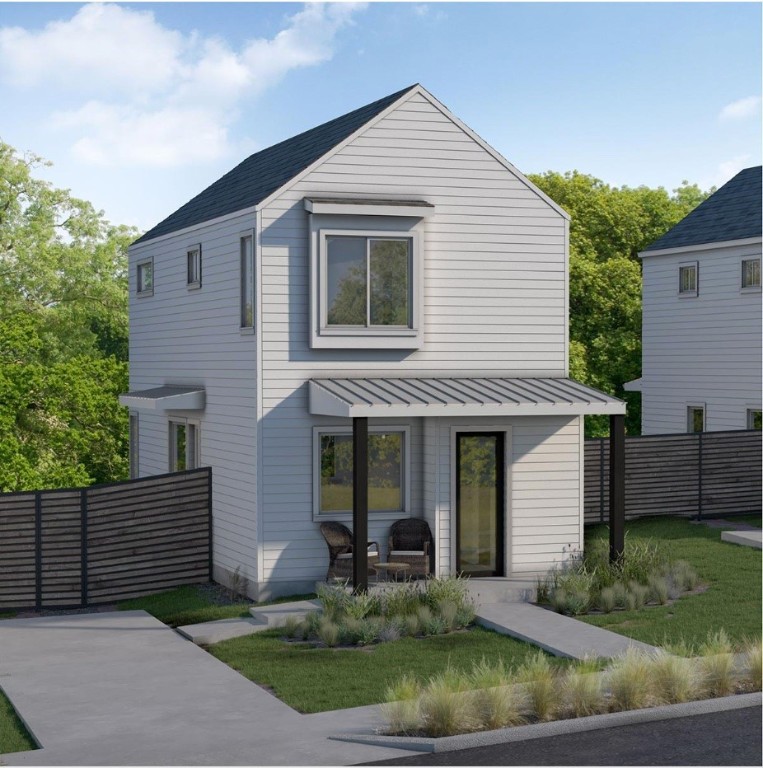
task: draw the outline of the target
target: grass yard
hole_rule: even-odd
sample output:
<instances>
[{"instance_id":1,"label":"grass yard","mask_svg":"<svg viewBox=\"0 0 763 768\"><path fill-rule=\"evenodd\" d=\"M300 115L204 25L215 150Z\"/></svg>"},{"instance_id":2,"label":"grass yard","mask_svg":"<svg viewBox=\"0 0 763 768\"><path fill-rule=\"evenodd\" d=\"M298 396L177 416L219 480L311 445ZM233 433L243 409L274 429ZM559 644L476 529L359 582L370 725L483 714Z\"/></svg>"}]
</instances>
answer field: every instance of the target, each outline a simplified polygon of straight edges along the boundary
<instances>
[{"instance_id":1,"label":"grass yard","mask_svg":"<svg viewBox=\"0 0 763 768\"><path fill-rule=\"evenodd\" d=\"M118 610L144 610L169 626L174 627L223 619L249 616L249 609L254 604L248 601L234 599L224 604L215 603L215 597L220 591L205 585L183 586L163 593L122 601L117 604ZM290 596L273 601L273 603L314 598L315 594ZM268 603L258 603L263 606Z\"/></svg>"},{"instance_id":2,"label":"grass yard","mask_svg":"<svg viewBox=\"0 0 763 768\"><path fill-rule=\"evenodd\" d=\"M386 688L408 672L423 681L449 667L467 671L484 657L494 663L502 656L506 665L516 667L529 655L538 651L535 647L481 628L421 639L408 638L358 649L335 649L317 648L301 643L287 643L281 640L282 632L276 629L215 644L206 650L253 681L271 688L279 698L298 711L308 713L380 703L384 698ZM567 660L551 658L553 664L565 665Z\"/></svg>"},{"instance_id":3,"label":"grass yard","mask_svg":"<svg viewBox=\"0 0 763 768\"><path fill-rule=\"evenodd\" d=\"M729 522L739 522L748 524L759 528L762 527L762 517L759 515L736 515L736 516L729 518Z\"/></svg>"},{"instance_id":4,"label":"grass yard","mask_svg":"<svg viewBox=\"0 0 763 768\"><path fill-rule=\"evenodd\" d=\"M692 523L684 519L639 519L626 525L627 538L651 538L665 542L676 559L683 559L692 564L709 588L703 593L682 597L672 605L648 607L640 611L622 612L577 617L583 621L654 645L682 641L698 644L705 640L709 631L725 629L731 639L736 641L761 636L761 550L721 542L721 530ZM596 526L586 531L586 539L609 535L605 526Z\"/></svg>"},{"instance_id":5,"label":"grass yard","mask_svg":"<svg viewBox=\"0 0 763 768\"><path fill-rule=\"evenodd\" d=\"M4 754L37 749L36 745L25 729L6 696L0 690L0 754Z\"/></svg>"}]
</instances>

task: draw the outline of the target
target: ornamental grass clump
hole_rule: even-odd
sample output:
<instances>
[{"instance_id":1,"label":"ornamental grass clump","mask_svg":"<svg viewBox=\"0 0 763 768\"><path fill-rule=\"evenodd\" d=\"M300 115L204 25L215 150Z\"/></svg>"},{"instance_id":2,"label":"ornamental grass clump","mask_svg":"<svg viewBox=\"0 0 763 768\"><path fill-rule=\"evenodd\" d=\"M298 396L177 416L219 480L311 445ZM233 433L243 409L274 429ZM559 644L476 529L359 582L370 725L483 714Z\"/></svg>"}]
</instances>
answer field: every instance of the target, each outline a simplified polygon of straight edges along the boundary
<instances>
[{"instance_id":1,"label":"ornamental grass clump","mask_svg":"<svg viewBox=\"0 0 763 768\"><path fill-rule=\"evenodd\" d=\"M420 631L420 622L417 614L407 615L403 617L401 628L405 635L411 637L415 637L419 635Z\"/></svg>"},{"instance_id":2,"label":"ornamental grass clump","mask_svg":"<svg viewBox=\"0 0 763 768\"><path fill-rule=\"evenodd\" d=\"M333 647L338 644L340 637L340 628L334 621L327 617L324 617L320 622L318 627L317 636L319 640L329 647Z\"/></svg>"},{"instance_id":3,"label":"ornamental grass clump","mask_svg":"<svg viewBox=\"0 0 763 768\"><path fill-rule=\"evenodd\" d=\"M598 609L606 614L611 613L614 609L616 605L615 593L612 587L603 587L598 596L597 605Z\"/></svg>"},{"instance_id":4,"label":"ornamental grass clump","mask_svg":"<svg viewBox=\"0 0 763 768\"><path fill-rule=\"evenodd\" d=\"M472 731L479 727L471 697L463 691L462 682L458 676L447 671L438 675L431 680L422 693L419 704L423 729L427 736L437 737Z\"/></svg>"},{"instance_id":5,"label":"ornamental grass clump","mask_svg":"<svg viewBox=\"0 0 763 768\"><path fill-rule=\"evenodd\" d=\"M584 667L577 667L570 670L563 680L562 689L562 698L565 707L573 717L583 717L603 712L606 706L603 692L602 677L598 671L593 671Z\"/></svg>"},{"instance_id":6,"label":"ornamental grass clump","mask_svg":"<svg viewBox=\"0 0 763 768\"><path fill-rule=\"evenodd\" d=\"M282 628L286 637L293 640L299 633L301 636L301 626L302 622L295 616L288 616L284 622Z\"/></svg>"},{"instance_id":7,"label":"ornamental grass clump","mask_svg":"<svg viewBox=\"0 0 763 768\"><path fill-rule=\"evenodd\" d=\"M473 709L473 718L477 727L490 730L518 725L526 721L522 713L527 703L518 686L504 686L481 688L471 693L471 702Z\"/></svg>"},{"instance_id":8,"label":"ornamental grass clump","mask_svg":"<svg viewBox=\"0 0 763 768\"><path fill-rule=\"evenodd\" d=\"M648 580L649 596L650 600L661 605L665 605L669 599L669 585L667 579L663 576L654 575Z\"/></svg>"},{"instance_id":9,"label":"ornamental grass clump","mask_svg":"<svg viewBox=\"0 0 763 768\"><path fill-rule=\"evenodd\" d=\"M616 711L642 708L648 705L651 695L650 674L649 676L650 658L643 652L634 648L629 648L624 654L613 661L606 672L606 683L611 695L611 708Z\"/></svg>"},{"instance_id":10,"label":"ornamental grass clump","mask_svg":"<svg viewBox=\"0 0 763 768\"><path fill-rule=\"evenodd\" d=\"M698 698L700 693L700 681L696 666L691 659L673 655L663 651L652 657L650 665L651 685L655 697L660 703L669 704L686 702Z\"/></svg>"},{"instance_id":11,"label":"ornamental grass clump","mask_svg":"<svg viewBox=\"0 0 763 768\"><path fill-rule=\"evenodd\" d=\"M415 614L422 603L422 592L415 584L409 583L404 583L395 585L384 592L381 598L381 606L383 615L388 616L405 616Z\"/></svg>"},{"instance_id":12,"label":"ornamental grass clump","mask_svg":"<svg viewBox=\"0 0 763 768\"><path fill-rule=\"evenodd\" d=\"M762 686L763 670L763 650L760 639L746 641L743 647L742 655L745 673L745 681L753 691L760 691Z\"/></svg>"},{"instance_id":13,"label":"ornamental grass clump","mask_svg":"<svg viewBox=\"0 0 763 768\"><path fill-rule=\"evenodd\" d=\"M725 631L721 629L715 633L708 634L708 638L699 648L700 658L701 684L706 695L710 697L721 697L729 695L733 692L735 680L733 646Z\"/></svg>"},{"instance_id":14,"label":"ornamental grass clump","mask_svg":"<svg viewBox=\"0 0 763 768\"><path fill-rule=\"evenodd\" d=\"M421 692L421 687L419 683L413 676L406 675L388 688L385 693L385 702L382 706L382 712L389 724L390 731L397 734L407 734L417 732L421 727L421 716L419 700Z\"/></svg>"},{"instance_id":15,"label":"ornamental grass clump","mask_svg":"<svg viewBox=\"0 0 763 768\"><path fill-rule=\"evenodd\" d=\"M525 661L516 672L516 682L523 684L528 696L531 710L538 720L546 720L552 717L556 709L559 698L556 688L557 679L546 655L540 650Z\"/></svg>"}]
</instances>

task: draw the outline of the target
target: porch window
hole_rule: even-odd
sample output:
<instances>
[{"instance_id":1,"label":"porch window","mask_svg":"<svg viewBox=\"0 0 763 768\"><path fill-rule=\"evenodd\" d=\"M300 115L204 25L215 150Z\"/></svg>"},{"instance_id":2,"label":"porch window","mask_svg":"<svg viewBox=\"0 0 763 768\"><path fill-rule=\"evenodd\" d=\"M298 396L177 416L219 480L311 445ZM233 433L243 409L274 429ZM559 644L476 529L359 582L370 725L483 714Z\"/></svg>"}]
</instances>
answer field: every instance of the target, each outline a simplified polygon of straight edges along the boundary
<instances>
[{"instance_id":1,"label":"porch window","mask_svg":"<svg viewBox=\"0 0 763 768\"><path fill-rule=\"evenodd\" d=\"M398 516L407 508L406 496L407 486L407 430L381 428L369 430L369 479L368 504L370 513L392 513ZM350 515L352 511L353 455L353 436L350 430L321 430L316 433L316 473L317 511L320 516Z\"/></svg>"}]
</instances>

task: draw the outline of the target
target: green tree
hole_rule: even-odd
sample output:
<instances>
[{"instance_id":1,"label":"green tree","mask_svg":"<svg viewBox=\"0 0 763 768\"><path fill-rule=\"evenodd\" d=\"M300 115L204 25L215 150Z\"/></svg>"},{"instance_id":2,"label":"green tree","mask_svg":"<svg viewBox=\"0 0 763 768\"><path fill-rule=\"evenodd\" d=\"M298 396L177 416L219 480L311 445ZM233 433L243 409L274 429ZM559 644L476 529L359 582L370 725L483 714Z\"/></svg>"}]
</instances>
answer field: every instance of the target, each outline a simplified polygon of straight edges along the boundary
<instances>
[{"instance_id":1,"label":"green tree","mask_svg":"<svg viewBox=\"0 0 763 768\"><path fill-rule=\"evenodd\" d=\"M570 376L628 401L627 429L632 435L640 432L640 396L623 391L623 383L641 375L641 266L637 254L682 219L711 193L685 181L671 195L663 188L636 187L613 187L592 176L573 171L565 173L550 172L530 176L531 180L571 215L570 238ZM587 436L605 435L608 431L608 419L604 417L586 417Z\"/></svg>"},{"instance_id":2,"label":"green tree","mask_svg":"<svg viewBox=\"0 0 763 768\"><path fill-rule=\"evenodd\" d=\"M127 386L127 246L137 233L132 229L110 225L92 205L35 177L33 171L44 163L34 155L21 156L7 144L0 143L0 491L104 482L125 477L127 465L127 415L117 402L117 394Z\"/></svg>"}]
</instances>

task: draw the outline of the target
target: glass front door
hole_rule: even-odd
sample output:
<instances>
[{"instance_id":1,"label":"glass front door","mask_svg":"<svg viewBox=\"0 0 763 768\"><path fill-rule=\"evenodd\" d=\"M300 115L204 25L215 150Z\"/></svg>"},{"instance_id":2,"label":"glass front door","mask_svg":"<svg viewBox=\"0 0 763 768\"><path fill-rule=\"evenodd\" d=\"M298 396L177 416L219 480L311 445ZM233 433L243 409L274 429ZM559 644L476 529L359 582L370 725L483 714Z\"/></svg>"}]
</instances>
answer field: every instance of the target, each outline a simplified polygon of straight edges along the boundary
<instances>
[{"instance_id":1,"label":"glass front door","mask_svg":"<svg viewBox=\"0 0 763 768\"><path fill-rule=\"evenodd\" d=\"M504 507L504 433L479 432L475 433L457 433L456 438L457 572L474 577L504 575L503 529Z\"/></svg>"}]
</instances>

